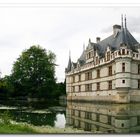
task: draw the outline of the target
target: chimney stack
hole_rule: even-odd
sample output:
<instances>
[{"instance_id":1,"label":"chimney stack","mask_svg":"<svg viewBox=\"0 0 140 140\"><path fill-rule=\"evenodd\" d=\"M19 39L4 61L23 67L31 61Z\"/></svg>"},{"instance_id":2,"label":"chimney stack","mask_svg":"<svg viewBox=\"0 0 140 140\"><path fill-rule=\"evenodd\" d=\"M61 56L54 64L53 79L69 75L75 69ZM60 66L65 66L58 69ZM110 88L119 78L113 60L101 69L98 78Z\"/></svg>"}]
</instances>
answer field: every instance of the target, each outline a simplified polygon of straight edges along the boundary
<instances>
[{"instance_id":1,"label":"chimney stack","mask_svg":"<svg viewBox=\"0 0 140 140\"><path fill-rule=\"evenodd\" d=\"M99 43L100 41L100 37L96 37L96 43Z\"/></svg>"},{"instance_id":2,"label":"chimney stack","mask_svg":"<svg viewBox=\"0 0 140 140\"><path fill-rule=\"evenodd\" d=\"M113 28L113 32L114 38L121 29L121 26L119 25L114 25Z\"/></svg>"}]
</instances>

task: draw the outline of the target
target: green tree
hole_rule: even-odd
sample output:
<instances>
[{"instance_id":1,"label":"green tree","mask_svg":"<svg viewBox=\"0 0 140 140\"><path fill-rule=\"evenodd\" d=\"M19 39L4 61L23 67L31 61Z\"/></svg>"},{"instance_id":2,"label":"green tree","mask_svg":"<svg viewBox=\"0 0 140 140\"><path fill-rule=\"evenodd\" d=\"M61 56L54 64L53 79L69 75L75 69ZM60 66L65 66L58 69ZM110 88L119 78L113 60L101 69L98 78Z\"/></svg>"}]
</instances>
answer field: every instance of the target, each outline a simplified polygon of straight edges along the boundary
<instances>
[{"instance_id":1,"label":"green tree","mask_svg":"<svg viewBox=\"0 0 140 140\"><path fill-rule=\"evenodd\" d=\"M5 77L0 79L0 98L6 98L10 96L13 91L13 88L10 81L10 76L5 76Z\"/></svg>"},{"instance_id":2,"label":"green tree","mask_svg":"<svg viewBox=\"0 0 140 140\"><path fill-rule=\"evenodd\" d=\"M55 58L56 58L55 54L50 51L47 51L39 46L31 46L30 48L22 52L22 53L15 63L14 63L11 76L12 82L14 88L15 96L24 95L26 95L30 97L51 97L52 92L53 93L56 81L55 76Z\"/></svg>"}]
</instances>

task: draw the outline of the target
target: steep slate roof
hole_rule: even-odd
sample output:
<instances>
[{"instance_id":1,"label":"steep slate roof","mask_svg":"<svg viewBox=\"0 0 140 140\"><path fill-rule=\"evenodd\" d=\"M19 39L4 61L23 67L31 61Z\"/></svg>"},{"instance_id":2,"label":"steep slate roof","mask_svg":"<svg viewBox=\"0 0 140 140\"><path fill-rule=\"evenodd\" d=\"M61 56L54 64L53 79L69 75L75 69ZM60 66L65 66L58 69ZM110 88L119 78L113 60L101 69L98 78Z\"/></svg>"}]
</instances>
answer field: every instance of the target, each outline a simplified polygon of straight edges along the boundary
<instances>
[{"instance_id":1,"label":"steep slate roof","mask_svg":"<svg viewBox=\"0 0 140 140\"><path fill-rule=\"evenodd\" d=\"M78 60L81 66L86 62L86 51L84 49L83 52L79 59Z\"/></svg>"},{"instance_id":2,"label":"steep slate roof","mask_svg":"<svg viewBox=\"0 0 140 140\"><path fill-rule=\"evenodd\" d=\"M72 71L71 70L72 66L71 57L69 55L68 67L67 65L66 72Z\"/></svg>"},{"instance_id":3,"label":"steep slate roof","mask_svg":"<svg viewBox=\"0 0 140 140\"><path fill-rule=\"evenodd\" d=\"M132 51L137 52L136 47L139 43L136 40L126 28L122 28L120 32L119 30L116 36L112 35L96 44L97 48L98 48L99 54L102 58L103 57L108 46L110 46L111 50L114 51L119 49L122 43L126 44L127 48L131 49Z\"/></svg>"},{"instance_id":4,"label":"steep slate roof","mask_svg":"<svg viewBox=\"0 0 140 140\"><path fill-rule=\"evenodd\" d=\"M124 28L122 23L122 26L118 25L113 25L122 28L116 32L118 33L114 34L116 35L113 34L110 36L101 41L97 42L99 43L93 43L89 38L89 44L87 48L88 49L92 49L96 50L100 58L103 58L105 56L105 52L106 52L108 46L109 46L112 52L116 50L119 50L122 44L124 44L127 48L133 50L131 51L137 52L137 47L138 49L139 43L137 41L128 30L126 26L126 20L125 23L125 28ZM78 60L78 61L81 66L85 64L86 62L86 50L83 50L82 54ZM77 63L73 63L72 61L71 63L71 59L69 59L68 65L66 69L67 72L71 71L72 65L72 62L74 67L76 67Z\"/></svg>"}]
</instances>

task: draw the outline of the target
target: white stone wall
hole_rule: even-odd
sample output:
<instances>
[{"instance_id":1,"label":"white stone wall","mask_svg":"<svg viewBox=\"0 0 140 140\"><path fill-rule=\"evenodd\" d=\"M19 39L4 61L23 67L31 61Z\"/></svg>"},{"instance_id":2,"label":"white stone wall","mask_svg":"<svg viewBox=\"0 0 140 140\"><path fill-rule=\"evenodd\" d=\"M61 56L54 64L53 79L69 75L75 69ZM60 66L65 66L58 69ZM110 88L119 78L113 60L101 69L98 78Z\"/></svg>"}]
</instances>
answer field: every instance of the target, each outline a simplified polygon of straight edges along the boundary
<instances>
[{"instance_id":1,"label":"white stone wall","mask_svg":"<svg viewBox=\"0 0 140 140\"><path fill-rule=\"evenodd\" d=\"M134 79L132 79L131 82L131 88L133 89L138 88L138 80Z\"/></svg>"},{"instance_id":2,"label":"white stone wall","mask_svg":"<svg viewBox=\"0 0 140 140\"><path fill-rule=\"evenodd\" d=\"M116 87L116 80L112 80L112 89L115 89Z\"/></svg>"},{"instance_id":3,"label":"white stone wall","mask_svg":"<svg viewBox=\"0 0 140 140\"><path fill-rule=\"evenodd\" d=\"M103 90L107 90L108 88L108 82L101 82L100 85L100 89Z\"/></svg>"},{"instance_id":4,"label":"white stone wall","mask_svg":"<svg viewBox=\"0 0 140 140\"><path fill-rule=\"evenodd\" d=\"M138 74L138 63L132 62L131 71L133 73Z\"/></svg>"},{"instance_id":5,"label":"white stone wall","mask_svg":"<svg viewBox=\"0 0 140 140\"><path fill-rule=\"evenodd\" d=\"M97 87L95 83L93 84L92 85L92 89L93 91L96 90Z\"/></svg>"},{"instance_id":6,"label":"white stone wall","mask_svg":"<svg viewBox=\"0 0 140 140\"><path fill-rule=\"evenodd\" d=\"M131 127L133 127L137 125L137 117L131 117L130 122Z\"/></svg>"},{"instance_id":7,"label":"white stone wall","mask_svg":"<svg viewBox=\"0 0 140 140\"><path fill-rule=\"evenodd\" d=\"M130 87L130 79L124 78L119 78L121 79L116 79L116 88L126 87ZM123 83L123 80L125 80L125 83Z\"/></svg>"},{"instance_id":8,"label":"white stone wall","mask_svg":"<svg viewBox=\"0 0 140 140\"><path fill-rule=\"evenodd\" d=\"M79 76L77 75L75 75L75 82L78 82L79 80Z\"/></svg>"},{"instance_id":9,"label":"white stone wall","mask_svg":"<svg viewBox=\"0 0 140 140\"><path fill-rule=\"evenodd\" d=\"M98 70L94 69L92 71L92 79L95 79L97 76L97 71Z\"/></svg>"},{"instance_id":10,"label":"white stone wall","mask_svg":"<svg viewBox=\"0 0 140 140\"><path fill-rule=\"evenodd\" d=\"M124 59L126 58L120 59L120 57L117 61L116 59L116 73L118 73L122 72L122 63L125 63L125 72L131 72L131 64L130 59Z\"/></svg>"},{"instance_id":11,"label":"white stone wall","mask_svg":"<svg viewBox=\"0 0 140 140\"><path fill-rule=\"evenodd\" d=\"M80 98L89 100L93 99L98 100L121 100L119 99L123 100L122 97L119 97L119 95L117 95L117 91L116 88L126 88L138 90L138 79L140 79L140 74L138 74L138 65L139 61L135 61L129 58L125 58L124 56L120 58L120 56L117 56L114 63L112 63L104 62L107 64L98 67L98 66L92 69L90 69L90 71L92 70L92 80L89 80L85 81L85 74L87 71L88 67L87 66L86 71L80 71L81 76L81 80L79 83L79 73L71 75L66 76L66 90L69 94L71 92L72 86L75 86L75 93L71 93L74 97L76 99ZM88 84L92 84L92 92L85 92L85 85ZM108 76L108 67L111 66L112 64L112 76ZM108 81L111 80L112 82L112 89L114 90L108 90ZM125 63L125 72L122 73L122 63ZM100 84L100 90L102 91L96 91L97 89L97 82L101 83ZM100 78L97 78L97 69L100 69ZM136 100L136 96L132 95L131 99ZM73 83L73 75L75 76L75 83ZM79 86L77 85L81 85L81 92L79 92ZM121 82L125 79L125 83ZM136 94L140 92L135 92Z\"/></svg>"},{"instance_id":12,"label":"white stone wall","mask_svg":"<svg viewBox=\"0 0 140 140\"><path fill-rule=\"evenodd\" d=\"M85 73L82 73L81 76L81 81L84 81L85 79Z\"/></svg>"},{"instance_id":13,"label":"white stone wall","mask_svg":"<svg viewBox=\"0 0 140 140\"><path fill-rule=\"evenodd\" d=\"M112 74L115 74L116 72L116 64L114 62L112 65Z\"/></svg>"},{"instance_id":14,"label":"white stone wall","mask_svg":"<svg viewBox=\"0 0 140 140\"><path fill-rule=\"evenodd\" d=\"M103 77L108 76L108 67L105 66L101 68L100 71L100 77Z\"/></svg>"},{"instance_id":15,"label":"white stone wall","mask_svg":"<svg viewBox=\"0 0 140 140\"><path fill-rule=\"evenodd\" d=\"M129 127L130 123L130 120L129 119L127 120L121 120L123 119L117 120L116 118L115 123L115 127L118 128L129 128L130 126Z\"/></svg>"},{"instance_id":16,"label":"white stone wall","mask_svg":"<svg viewBox=\"0 0 140 140\"><path fill-rule=\"evenodd\" d=\"M81 85L81 91L84 92L85 90L85 85Z\"/></svg>"}]
</instances>

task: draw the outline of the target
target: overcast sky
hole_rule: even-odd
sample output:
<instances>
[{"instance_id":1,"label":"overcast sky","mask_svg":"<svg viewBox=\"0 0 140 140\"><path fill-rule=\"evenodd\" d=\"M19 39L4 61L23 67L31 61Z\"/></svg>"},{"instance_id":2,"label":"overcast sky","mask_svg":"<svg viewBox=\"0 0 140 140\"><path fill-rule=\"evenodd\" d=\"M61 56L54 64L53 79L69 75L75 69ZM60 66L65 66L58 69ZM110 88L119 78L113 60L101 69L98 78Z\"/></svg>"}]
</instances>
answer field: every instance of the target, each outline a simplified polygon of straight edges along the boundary
<instances>
[{"instance_id":1,"label":"overcast sky","mask_svg":"<svg viewBox=\"0 0 140 140\"><path fill-rule=\"evenodd\" d=\"M40 45L47 50L50 50L56 54L56 62L59 66L56 67L56 76L59 81L64 81L65 75L65 67L67 66L69 55L69 49L71 52L71 56L72 60L76 62L78 58L81 54L83 50L83 44L87 45L90 37L92 42L96 42L96 36L101 37L101 40L108 36L112 34L112 25L121 23L121 14L126 14L127 18L127 25L129 30L137 40L140 43L140 7L87 7L71 7L54 6L48 7L25 7L0 7L0 71L2 72L2 76L11 74L12 65L23 51L33 45Z\"/></svg>"}]
</instances>

